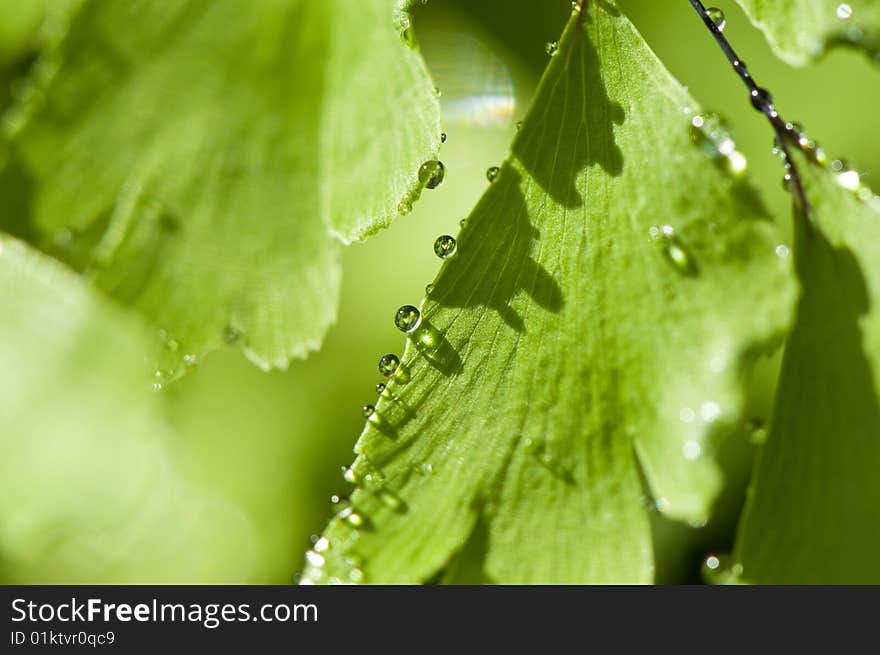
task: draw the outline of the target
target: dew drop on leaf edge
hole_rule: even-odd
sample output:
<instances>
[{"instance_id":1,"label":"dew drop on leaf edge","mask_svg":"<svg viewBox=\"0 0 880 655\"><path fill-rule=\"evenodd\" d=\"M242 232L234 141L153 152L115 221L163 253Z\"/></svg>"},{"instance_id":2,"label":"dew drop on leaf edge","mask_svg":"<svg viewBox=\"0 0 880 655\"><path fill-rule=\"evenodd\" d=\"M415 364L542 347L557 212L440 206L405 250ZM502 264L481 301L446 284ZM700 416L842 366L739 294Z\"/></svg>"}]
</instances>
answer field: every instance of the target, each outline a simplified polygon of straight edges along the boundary
<instances>
[{"instance_id":1,"label":"dew drop on leaf edge","mask_svg":"<svg viewBox=\"0 0 880 655\"><path fill-rule=\"evenodd\" d=\"M492 166L487 169L486 173L486 177L489 182L493 182L498 176L500 169L498 166Z\"/></svg>"},{"instance_id":2,"label":"dew drop on leaf edge","mask_svg":"<svg viewBox=\"0 0 880 655\"><path fill-rule=\"evenodd\" d=\"M456 252L457 246L456 239L450 235L441 235L435 240L434 249L435 254L441 259L446 259L452 256Z\"/></svg>"},{"instance_id":3,"label":"dew drop on leaf edge","mask_svg":"<svg viewBox=\"0 0 880 655\"><path fill-rule=\"evenodd\" d=\"M409 333L416 329L421 322L421 313L415 306L409 305L403 305L396 311L394 321L396 327L404 333Z\"/></svg>"},{"instance_id":4,"label":"dew drop on leaf edge","mask_svg":"<svg viewBox=\"0 0 880 655\"><path fill-rule=\"evenodd\" d=\"M378 364L378 369L380 374L386 377L392 377L398 369L400 362L399 358L395 354L389 353L380 357Z\"/></svg>"},{"instance_id":5,"label":"dew drop on leaf edge","mask_svg":"<svg viewBox=\"0 0 880 655\"><path fill-rule=\"evenodd\" d=\"M427 189L433 189L437 187L443 182L445 175L445 167L443 163L438 160L430 160L423 163L420 168L418 174L419 180Z\"/></svg>"}]
</instances>

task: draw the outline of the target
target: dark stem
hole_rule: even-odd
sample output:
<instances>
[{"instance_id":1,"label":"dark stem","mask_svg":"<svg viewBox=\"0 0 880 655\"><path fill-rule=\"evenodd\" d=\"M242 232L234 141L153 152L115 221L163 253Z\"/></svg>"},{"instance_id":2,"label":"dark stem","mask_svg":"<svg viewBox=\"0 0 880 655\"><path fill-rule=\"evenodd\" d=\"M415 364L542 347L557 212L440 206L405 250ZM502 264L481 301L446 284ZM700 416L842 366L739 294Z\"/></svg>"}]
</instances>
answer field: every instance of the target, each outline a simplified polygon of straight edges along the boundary
<instances>
[{"instance_id":1,"label":"dark stem","mask_svg":"<svg viewBox=\"0 0 880 655\"><path fill-rule=\"evenodd\" d=\"M797 142L802 137L794 125L783 120L774 107L771 94L757 84L748 71L745 63L739 57L725 36L707 13L706 8L700 0L689 0L691 4L713 36L735 71L748 89L751 102L754 108L764 114L773 128L778 146L785 158L787 178L795 200L806 211L810 206L796 165L791 156L789 145L791 141Z\"/></svg>"}]
</instances>

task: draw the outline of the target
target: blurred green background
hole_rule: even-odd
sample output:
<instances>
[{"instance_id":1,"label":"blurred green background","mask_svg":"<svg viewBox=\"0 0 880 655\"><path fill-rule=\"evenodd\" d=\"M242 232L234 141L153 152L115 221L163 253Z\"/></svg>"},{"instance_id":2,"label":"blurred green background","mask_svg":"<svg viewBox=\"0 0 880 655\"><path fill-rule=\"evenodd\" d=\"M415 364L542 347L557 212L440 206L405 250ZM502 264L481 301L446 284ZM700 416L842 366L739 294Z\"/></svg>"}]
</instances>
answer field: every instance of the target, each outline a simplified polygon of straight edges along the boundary
<instances>
[{"instance_id":1,"label":"blurred green background","mask_svg":"<svg viewBox=\"0 0 880 655\"><path fill-rule=\"evenodd\" d=\"M170 449L181 477L237 511L236 520L204 530L172 523L125 554L112 581L133 582L155 577L143 550L176 534L175 549L204 554L219 564L190 574L182 566L170 582L216 582L289 583L302 567L302 554L330 516L330 495L348 492L339 469L353 460L352 449L362 426L361 406L374 400L378 357L385 352L400 352L404 341L391 322L395 308L406 303L417 304L439 266L431 247L437 235L457 232L459 220L466 215L486 186L485 169L501 161L547 59L545 43L558 38L571 6L568 0L537 2L432 0L418 15L415 29L441 95L447 141L440 152L448 172L442 187L424 193L412 212L379 235L345 250L342 305L320 352L282 372L262 373L232 349L210 355L194 372L162 393L168 419L181 437ZM717 2L728 16L726 33L760 84L772 90L782 116L802 123L832 157L846 156L875 188L872 172L880 170L880 140L875 108L880 104L880 70L857 52L835 51L810 69L793 69L776 59L733 1ZM740 150L748 156L751 181L762 189L767 203L785 225L789 224L789 204L780 182L782 172L771 152L771 131L763 118L751 109L745 91L686 0L618 0L620 5L671 71L705 107L727 117ZM702 554L728 548L742 492L743 466L734 472L731 499L718 519L702 530L656 522L659 581L697 581ZM0 26L1 103L5 102L13 75L26 61L23 36L40 24L42 2L21 0L20 24ZM70 560L64 573L42 568L38 558L23 569L15 562L0 563L3 582L87 581L94 562ZM657 153L657 165L662 167L665 153ZM758 395L771 393L766 382ZM143 512L131 520L150 520Z\"/></svg>"}]
</instances>

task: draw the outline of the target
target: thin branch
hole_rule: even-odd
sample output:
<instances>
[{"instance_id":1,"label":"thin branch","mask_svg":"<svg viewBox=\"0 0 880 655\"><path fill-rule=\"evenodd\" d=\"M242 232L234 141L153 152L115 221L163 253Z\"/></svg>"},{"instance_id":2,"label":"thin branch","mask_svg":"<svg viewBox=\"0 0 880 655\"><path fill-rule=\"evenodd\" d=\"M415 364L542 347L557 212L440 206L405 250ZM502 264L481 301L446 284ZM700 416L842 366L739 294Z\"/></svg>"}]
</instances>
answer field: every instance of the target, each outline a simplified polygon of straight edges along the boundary
<instances>
[{"instance_id":1,"label":"thin branch","mask_svg":"<svg viewBox=\"0 0 880 655\"><path fill-rule=\"evenodd\" d=\"M775 109L771 94L757 84L750 74L745 63L739 57L725 36L709 15L701 0L689 0L691 4L713 36L735 71L748 89L750 100L754 108L764 114L773 128L778 146L785 157L786 177L795 200L805 211L810 207L797 166L791 156L789 145L792 140L798 144L803 137L796 125L783 120Z\"/></svg>"}]
</instances>

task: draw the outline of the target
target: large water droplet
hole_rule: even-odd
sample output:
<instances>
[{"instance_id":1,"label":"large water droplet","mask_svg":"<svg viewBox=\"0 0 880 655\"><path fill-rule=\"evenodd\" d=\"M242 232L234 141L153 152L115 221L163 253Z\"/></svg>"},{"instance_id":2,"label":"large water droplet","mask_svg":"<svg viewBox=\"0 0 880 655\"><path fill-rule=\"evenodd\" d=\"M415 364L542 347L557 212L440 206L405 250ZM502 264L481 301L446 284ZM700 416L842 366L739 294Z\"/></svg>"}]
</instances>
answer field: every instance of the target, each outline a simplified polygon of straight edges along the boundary
<instances>
[{"instance_id":1,"label":"large water droplet","mask_svg":"<svg viewBox=\"0 0 880 655\"><path fill-rule=\"evenodd\" d=\"M726 18L724 13L721 9L714 7L706 8L705 14L709 18L719 31L723 31L726 25Z\"/></svg>"},{"instance_id":2,"label":"large water droplet","mask_svg":"<svg viewBox=\"0 0 880 655\"><path fill-rule=\"evenodd\" d=\"M407 333L411 332L417 328L421 322L421 314L417 307L410 305L404 305L398 309L395 315L394 322L396 327L403 332Z\"/></svg>"},{"instance_id":3,"label":"large water droplet","mask_svg":"<svg viewBox=\"0 0 880 655\"><path fill-rule=\"evenodd\" d=\"M552 57L557 53L558 49L558 45L556 41L552 41L545 44L545 51L548 55Z\"/></svg>"},{"instance_id":4,"label":"large water droplet","mask_svg":"<svg viewBox=\"0 0 880 655\"><path fill-rule=\"evenodd\" d=\"M382 395L385 391L387 386L383 383L378 383L375 388L378 395Z\"/></svg>"},{"instance_id":5,"label":"large water droplet","mask_svg":"<svg viewBox=\"0 0 880 655\"><path fill-rule=\"evenodd\" d=\"M433 189L440 185L443 181L445 176L445 166L438 160L429 160L421 165L418 175L420 181L427 189Z\"/></svg>"},{"instance_id":6,"label":"large water droplet","mask_svg":"<svg viewBox=\"0 0 880 655\"><path fill-rule=\"evenodd\" d=\"M426 296L431 294L435 288L434 285L429 283L425 288L425 292Z\"/></svg>"},{"instance_id":7,"label":"large water droplet","mask_svg":"<svg viewBox=\"0 0 880 655\"><path fill-rule=\"evenodd\" d=\"M378 369L380 374L386 377L390 377L393 376L399 367L400 361L398 357L391 352L380 357L378 364Z\"/></svg>"},{"instance_id":8,"label":"large water droplet","mask_svg":"<svg viewBox=\"0 0 880 655\"><path fill-rule=\"evenodd\" d=\"M374 417L376 413L376 408L372 405L366 405L362 407L362 414L365 419L370 420Z\"/></svg>"},{"instance_id":9,"label":"large water droplet","mask_svg":"<svg viewBox=\"0 0 880 655\"><path fill-rule=\"evenodd\" d=\"M852 8L849 4L843 3L837 7L836 12L837 17L843 20L849 19L853 14Z\"/></svg>"},{"instance_id":10,"label":"large water droplet","mask_svg":"<svg viewBox=\"0 0 880 655\"><path fill-rule=\"evenodd\" d=\"M447 135L445 132L441 132L440 137L440 139L441 143L445 143L447 140Z\"/></svg>"},{"instance_id":11,"label":"large water droplet","mask_svg":"<svg viewBox=\"0 0 880 655\"><path fill-rule=\"evenodd\" d=\"M457 243L455 238L449 235L441 235L435 240L434 247L434 251L437 256L442 259L446 259L454 254L457 247Z\"/></svg>"},{"instance_id":12,"label":"large water droplet","mask_svg":"<svg viewBox=\"0 0 880 655\"><path fill-rule=\"evenodd\" d=\"M498 176L501 169L497 166L492 166L487 169L486 174L487 180L492 183Z\"/></svg>"}]
</instances>

